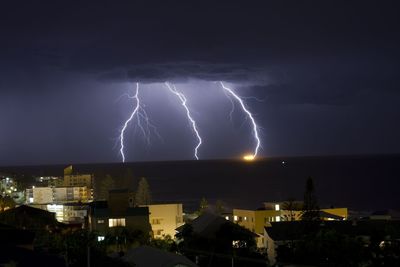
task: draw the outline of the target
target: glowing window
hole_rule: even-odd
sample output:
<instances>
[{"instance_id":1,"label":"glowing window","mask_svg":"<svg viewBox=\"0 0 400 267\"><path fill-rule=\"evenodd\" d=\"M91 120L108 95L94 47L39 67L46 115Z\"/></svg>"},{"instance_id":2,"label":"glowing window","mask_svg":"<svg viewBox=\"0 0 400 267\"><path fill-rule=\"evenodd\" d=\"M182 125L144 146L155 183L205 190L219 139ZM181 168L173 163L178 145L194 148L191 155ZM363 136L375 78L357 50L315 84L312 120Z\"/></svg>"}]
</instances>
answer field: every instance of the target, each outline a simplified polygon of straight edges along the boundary
<instances>
[{"instance_id":1,"label":"glowing window","mask_svg":"<svg viewBox=\"0 0 400 267\"><path fill-rule=\"evenodd\" d=\"M105 240L105 237L103 236L98 236L97 238L98 242Z\"/></svg>"},{"instance_id":2,"label":"glowing window","mask_svg":"<svg viewBox=\"0 0 400 267\"><path fill-rule=\"evenodd\" d=\"M238 221L238 216L235 215L234 217L234 221Z\"/></svg>"},{"instance_id":3,"label":"glowing window","mask_svg":"<svg viewBox=\"0 0 400 267\"><path fill-rule=\"evenodd\" d=\"M280 205L279 204L275 204L275 211L279 211L280 209Z\"/></svg>"},{"instance_id":4,"label":"glowing window","mask_svg":"<svg viewBox=\"0 0 400 267\"><path fill-rule=\"evenodd\" d=\"M125 226L125 218L117 218L113 219L109 219L108 221L109 223L109 227L124 226Z\"/></svg>"},{"instance_id":5,"label":"glowing window","mask_svg":"<svg viewBox=\"0 0 400 267\"><path fill-rule=\"evenodd\" d=\"M276 216L275 219L276 222L280 222L280 216Z\"/></svg>"},{"instance_id":6,"label":"glowing window","mask_svg":"<svg viewBox=\"0 0 400 267\"><path fill-rule=\"evenodd\" d=\"M104 220L99 220L96 222L100 224L104 223Z\"/></svg>"}]
</instances>

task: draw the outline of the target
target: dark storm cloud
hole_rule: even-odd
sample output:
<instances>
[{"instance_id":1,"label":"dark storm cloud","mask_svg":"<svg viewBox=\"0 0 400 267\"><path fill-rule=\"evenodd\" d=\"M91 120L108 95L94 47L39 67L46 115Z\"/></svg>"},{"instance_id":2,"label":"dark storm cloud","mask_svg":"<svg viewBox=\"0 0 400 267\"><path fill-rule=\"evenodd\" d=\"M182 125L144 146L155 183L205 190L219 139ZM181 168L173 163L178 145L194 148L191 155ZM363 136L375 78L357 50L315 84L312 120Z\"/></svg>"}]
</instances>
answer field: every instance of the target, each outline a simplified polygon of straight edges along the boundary
<instances>
[{"instance_id":1,"label":"dark storm cloud","mask_svg":"<svg viewBox=\"0 0 400 267\"><path fill-rule=\"evenodd\" d=\"M251 104L260 123L266 129L265 148L268 154L288 154L293 155L317 153L398 152L400 128L397 122L399 111L400 63L399 4L395 2L370 1L113 1L10 1L0 6L0 123L7 126L0 134L2 149L10 155L16 147L25 154L27 150L54 151L58 143L64 152L58 162L84 155L79 161L114 161L105 145L92 155L89 149L82 148L88 143L95 148L115 137L104 130L112 125L117 128L125 113L102 110L116 108L110 104L124 88L124 82L138 81L145 83L172 81L177 82L198 80L231 82L240 93L265 99L264 103ZM27 129L23 125L58 130L49 131L34 129L37 138L22 138ZM11 160L3 154L0 162L18 162L17 155ZM98 143L84 138L97 134ZM62 125L68 125L67 129L82 129L82 131L64 130ZM40 158L44 163L47 156L44 152ZM84 121L90 109L91 118ZM64 113L61 120L58 112ZM236 142L227 138L227 143ZM51 146L45 142L51 139Z\"/></svg>"},{"instance_id":2,"label":"dark storm cloud","mask_svg":"<svg viewBox=\"0 0 400 267\"><path fill-rule=\"evenodd\" d=\"M198 79L208 81L217 81L246 82L251 81L256 82L260 82L260 73L267 79L267 73L264 69L258 68L250 68L236 64L213 64L202 62L180 62L178 63L151 64L131 66L124 70L101 73L98 78L100 80L114 82L132 80L147 83L155 82L174 81L185 81L189 79Z\"/></svg>"}]
</instances>

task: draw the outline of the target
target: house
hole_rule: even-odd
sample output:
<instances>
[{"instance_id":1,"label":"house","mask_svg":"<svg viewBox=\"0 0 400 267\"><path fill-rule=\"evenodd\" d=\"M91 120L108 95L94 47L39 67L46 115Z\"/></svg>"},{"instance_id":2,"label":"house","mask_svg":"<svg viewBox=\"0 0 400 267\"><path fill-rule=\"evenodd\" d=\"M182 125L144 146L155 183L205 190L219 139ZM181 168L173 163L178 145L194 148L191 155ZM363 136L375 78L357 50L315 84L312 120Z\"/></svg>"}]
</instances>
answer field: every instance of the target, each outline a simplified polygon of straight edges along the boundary
<instances>
[{"instance_id":1,"label":"house","mask_svg":"<svg viewBox=\"0 0 400 267\"><path fill-rule=\"evenodd\" d=\"M227 226L233 230L247 235L250 237L255 238L257 235L239 225L225 219L220 216L210 213L206 213L201 215L188 224L191 229L193 233L199 237L209 239L219 238L219 234L221 234L221 230ZM181 236L185 229L187 225L182 225L176 229L178 236ZM235 236L232 237L235 238Z\"/></svg>"},{"instance_id":2,"label":"house","mask_svg":"<svg viewBox=\"0 0 400 267\"><path fill-rule=\"evenodd\" d=\"M233 209L233 221L244 227L249 230L258 235L257 242L257 246L261 249L264 245L264 227L269 225L273 222L290 221L297 221L301 219L301 210L294 210L285 209L285 205L282 203L276 202L266 202L263 207L255 210L239 209ZM330 208L328 209L321 209L319 212L320 218L323 220L345 220L348 216L348 212L347 208Z\"/></svg>"},{"instance_id":3,"label":"house","mask_svg":"<svg viewBox=\"0 0 400 267\"><path fill-rule=\"evenodd\" d=\"M180 247L180 251L190 259L200 265L207 266L212 261L214 266L229 266L239 259L245 267L245 262L258 263L252 266L266 266L265 258L254 250L256 245L255 240L256 235L247 229L237 224L227 220L221 216L209 213L204 213L189 223L177 228L177 237Z\"/></svg>"},{"instance_id":4,"label":"house","mask_svg":"<svg viewBox=\"0 0 400 267\"><path fill-rule=\"evenodd\" d=\"M382 238L390 238L390 240L399 240L400 236L400 221L374 220L364 220L362 221L316 221L308 222L302 221L278 222L273 222L268 226L264 227L264 238L265 242L264 247L266 248L269 261L272 265L276 263L277 249L281 246L286 246L293 247L298 241L303 239L310 231L329 230L334 230L336 233L346 235L352 237L360 237L364 242L367 247L372 236L376 236L377 233L382 233Z\"/></svg>"},{"instance_id":5,"label":"house","mask_svg":"<svg viewBox=\"0 0 400 267\"><path fill-rule=\"evenodd\" d=\"M43 229L52 229L60 227L63 227L63 225L57 221L54 213L24 205L11 209L5 211L0 213L0 223L2 223L15 226L16 227L24 229L36 229L34 230Z\"/></svg>"},{"instance_id":6,"label":"house","mask_svg":"<svg viewBox=\"0 0 400 267\"><path fill-rule=\"evenodd\" d=\"M109 191L109 201L95 201L90 204L89 213L89 229L92 231L96 231L103 235L103 236L113 228L118 226L125 227L132 231L139 230L147 234L151 232L151 226L149 222L149 207L134 207L133 204L132 194L127 190L118 189Z\"/></svg>"}]
</instances>

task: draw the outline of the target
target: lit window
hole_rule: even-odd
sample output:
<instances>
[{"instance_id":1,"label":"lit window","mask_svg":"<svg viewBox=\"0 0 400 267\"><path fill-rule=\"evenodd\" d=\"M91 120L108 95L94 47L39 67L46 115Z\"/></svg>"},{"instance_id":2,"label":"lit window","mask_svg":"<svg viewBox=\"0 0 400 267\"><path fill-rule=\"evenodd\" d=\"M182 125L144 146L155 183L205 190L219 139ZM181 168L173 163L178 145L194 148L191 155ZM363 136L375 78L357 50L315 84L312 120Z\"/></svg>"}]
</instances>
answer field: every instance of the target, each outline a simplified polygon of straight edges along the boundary
<instances>
[{"instance_id":1,"label":"lit window","mask_svg":"<svg viewBox=\"0 0 400 267\"><path fill-rule=\"evenodd\" d=\"M234 217L234 221L238 221L238 216L236 214Z\"/></svg>"},{"instance_id":2,"label":"lit window","mask_svg":"<svg viewBox=\"0 0 400 267\"><path fill-rule=\"evenodd\" d=\"M245 221L247 221L247 217L245 215L244 220Z\"/></svg>"},{"instance_id":3,"label":"lit window","mask_svg":"<svg viewBox=\"0 0 400 267\"><path fill-rule=\"evenodd\" d=\"M280 209L280 205L279 204L275 204L275 211L279 211Z\"/></svg>"},{"instance_id":4,"label":"lit window","mask_svg":"<svg viewBox=\"0 0 400 267\"><path fill-rule=\"evenodd\" d=\"M280 222L280 216L276 216L275 219L276 222Z\"/></svg>"},{"instance_id":5,"label":"lit window","mask_svg":"<svg viewBox=\"0 0 400 267\"><path fill-rule=\"evenodd\" d=\"M99 220L96 222L100 224L104 223L104 220Z\"/></svg>"},{"instance_id":6,"label":"lit window","mask_svg":"<svg viewBox=\"0 0 400 267\"><path fill-rule=\"evenodd\" d=\"M34 202L34 198L32 197L29 198L29 203L33 203Z\"/></svg>"},{"instance_id":7,"label":"lit window","mask_svg":"<svg viewBox=\"0 0 400 267\"><path fill-rule=\"evenodd\" d=\"M109 219L109 227L124 226L125 226L125 218L118 218L114 219Z\"/></svg>"},{"instance_id":8,"label":"lit window","mask_svg":"<svg viewBox=\"0 0 400 267\"><path fill-rule=\"evenodd\" d=\"M229 220L229 216L225 216L225 219L228 220Z\"/></svg>"},{"instance_id":9,"label":"lit window","mask_svg":"<svg viewBox=\"0 0 400 267\"><path fill-rule=\"evenodd\" d=\"M98 242L105 240L105 236L98 236L97 238Z\"/></svg>"}]
</instances>

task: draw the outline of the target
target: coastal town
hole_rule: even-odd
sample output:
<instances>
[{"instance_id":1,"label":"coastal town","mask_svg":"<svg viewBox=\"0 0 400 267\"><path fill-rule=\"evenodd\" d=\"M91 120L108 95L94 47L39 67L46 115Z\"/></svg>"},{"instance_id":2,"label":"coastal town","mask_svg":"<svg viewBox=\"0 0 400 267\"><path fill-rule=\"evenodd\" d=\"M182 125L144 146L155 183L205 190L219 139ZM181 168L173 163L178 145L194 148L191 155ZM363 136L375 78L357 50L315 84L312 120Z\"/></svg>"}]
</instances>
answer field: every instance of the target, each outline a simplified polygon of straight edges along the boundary
<instances>
[{"instance_id":1,"label":"coastal town","mask_svg":"<svg viewBox=\"0 0 400 267\"><path fill-rule=\"evenodd\" d=\"M346 207L319 207L312 177L308 178L304 186L304 200L291 199L263 202L257 209L244 209L240 208L226 209L223 200L211 204L204 198L198 200L198 210L188 211L182 203L156 203L152 201L151 186L145 177L139 177L136 187L122 188L109 174L99 180L91 173L76 173L71 165L65 168L63 176L34 177L30 183L20 183L17 178L2 173L0 178L1 206L0 219L2 236L12 233L15 237L3 240L2 246L9 252L1 257L2 261L16 261L16 256L34 260L49 258L61 266L97 266L96 262L106 260L120 264L136 264L140 266L225 266L273 266L288 263L318 263L319 259L310 257L314 249L319 249L326 257L324 261L340 265L350 259L341 250L350 249L357 251L352 261L370 263L385 262L394 263L398 261L400 214L392 211L366 213L351 211ZM344 237L349 248L336 247ZM319 242L308 243L312 235Z\"/></svg>"}]
</instances>

